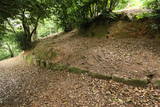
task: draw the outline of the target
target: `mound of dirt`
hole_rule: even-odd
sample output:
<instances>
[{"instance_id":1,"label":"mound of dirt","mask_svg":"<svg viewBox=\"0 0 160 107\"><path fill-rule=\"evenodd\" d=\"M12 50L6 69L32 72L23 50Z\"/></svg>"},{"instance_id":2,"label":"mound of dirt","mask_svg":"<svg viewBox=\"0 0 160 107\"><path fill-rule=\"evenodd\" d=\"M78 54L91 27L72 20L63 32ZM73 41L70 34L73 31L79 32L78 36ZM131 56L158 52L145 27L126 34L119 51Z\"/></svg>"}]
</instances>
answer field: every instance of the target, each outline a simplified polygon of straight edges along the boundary
<instances>
[{"instance_id":1,"label":"mound of dirt","mask_svg":"<svg viewBox=\"0 0 160 107\"><path fill-rule=\"evenodd\" d=\"M54 63L59 63L76 67L93 72L99 73L101 74L114 76L114 75L125 78L147 79L151 75L156 79L160 77L160 41L155 39L147 39L144 35L143 30L145 31L145 23L131 22L127 22L119 21L121 22L114 23L108 30L110 33L100 38L94 37L87 37L79 36L76 30L65 34L54 37L51 37L47 39L41 40L33 50L31 54L38 58L51 61Z\"/></svg>"}]
</instances>

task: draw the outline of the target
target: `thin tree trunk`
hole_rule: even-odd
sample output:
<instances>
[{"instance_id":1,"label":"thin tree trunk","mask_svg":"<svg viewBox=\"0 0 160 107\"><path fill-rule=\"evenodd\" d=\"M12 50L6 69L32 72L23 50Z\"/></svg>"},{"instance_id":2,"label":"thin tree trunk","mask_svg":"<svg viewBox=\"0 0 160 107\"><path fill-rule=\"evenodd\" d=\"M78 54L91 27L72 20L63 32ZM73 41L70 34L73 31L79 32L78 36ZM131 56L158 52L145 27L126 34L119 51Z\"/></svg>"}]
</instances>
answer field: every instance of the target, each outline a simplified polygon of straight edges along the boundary
<instances>
[{"instance_id":1,"label":"thin tree trunk","mask_svg":"<svg viewBox=\"0 0 160 107\"><path fill-rule=\"evenodd\" d=\"M27 22L27 20L23 11L22 17L22 21L23 29L25 34L24 37L25 35L24 42L24 47L25 49L29 49L31 46L32 41L32 37L36 31L38 26L39 18L41 17L37 17L33 30L31 32L31 27L30 26Z\"/></svg>"}]
</instances>

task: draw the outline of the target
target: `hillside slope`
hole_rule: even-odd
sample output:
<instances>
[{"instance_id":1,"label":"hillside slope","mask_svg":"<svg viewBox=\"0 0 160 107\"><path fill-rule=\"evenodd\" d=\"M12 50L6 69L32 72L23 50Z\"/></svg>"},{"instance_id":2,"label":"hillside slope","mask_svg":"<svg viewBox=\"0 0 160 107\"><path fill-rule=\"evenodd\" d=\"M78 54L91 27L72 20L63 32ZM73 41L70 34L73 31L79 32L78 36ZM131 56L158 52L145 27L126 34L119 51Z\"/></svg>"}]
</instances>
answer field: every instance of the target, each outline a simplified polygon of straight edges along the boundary
<instances>
[{"instance_id":1,"label":"hillside slope","mask_svg":"<svg viewBox=\"0 0 160 107\"><path fill-rule=\"evenodd\" d=\"M110 32L101 37L95 36L97 37L85 37L76 30L68 33L62 33L62 34L40 40L34 49L29 53L35 57L35 58L62 64L80 68L86 70L97 73L105 75L117 76L125 78L143 79L147 79L150 75L156 79L159 79L160 75L160 46L159 48L160 43L159 39L149 39L147 38L149 34L147 30L146 23L131 22L119 21L120 22L113 23L110 28L106 28L106 32ZM97 27L93 28L93 33L98 31L102 28Z\"/></svg>"}]
</instances>

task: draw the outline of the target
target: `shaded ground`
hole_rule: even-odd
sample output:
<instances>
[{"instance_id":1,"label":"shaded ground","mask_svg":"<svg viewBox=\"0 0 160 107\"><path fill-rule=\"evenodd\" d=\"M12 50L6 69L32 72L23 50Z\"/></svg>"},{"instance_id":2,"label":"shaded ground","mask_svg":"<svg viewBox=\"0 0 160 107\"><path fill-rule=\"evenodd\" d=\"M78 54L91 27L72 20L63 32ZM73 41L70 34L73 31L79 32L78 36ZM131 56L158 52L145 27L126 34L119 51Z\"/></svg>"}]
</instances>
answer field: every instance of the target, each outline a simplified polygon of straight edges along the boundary
<instances>
[{"instance_id":1,"label":"shaded ground","mask_svg":"<svg viewBox=\"0 0 160 107\"><path fill-rule=\"evenodd\" d=\"M84 75L78 75L65 72L56 72L38 68L33 66L29 66L19 57L11 59L0 62L0 106L3 107L60 107L138 107L160 107L160 90L154 89L151 87L145 88L147 89L129 86L111 81L100 80L91 78Z\"/></svg>"},{"instance_id":2,"label":"shaded ground","mask_svg":"<svg viewBox=\"0 0 160 107\"><path fill-rule=\"evenodd\" d=\"M113 24L109 29L110 32L104 37L85 37L79 36L79 34L75 31L62 35L56 38L52 37L40 41L35 49L33 50L32 55L40 59L49 60L55 63L61 63L72 66L98 73L103 74L111 75L115 75L121 77L141 79L146 79L149 75L153 75L153 79L160 79L160 40L156 39L148 39L146 33L145 24L138 24L138 22L121 22Z\"/></svg>"}]
</instances>

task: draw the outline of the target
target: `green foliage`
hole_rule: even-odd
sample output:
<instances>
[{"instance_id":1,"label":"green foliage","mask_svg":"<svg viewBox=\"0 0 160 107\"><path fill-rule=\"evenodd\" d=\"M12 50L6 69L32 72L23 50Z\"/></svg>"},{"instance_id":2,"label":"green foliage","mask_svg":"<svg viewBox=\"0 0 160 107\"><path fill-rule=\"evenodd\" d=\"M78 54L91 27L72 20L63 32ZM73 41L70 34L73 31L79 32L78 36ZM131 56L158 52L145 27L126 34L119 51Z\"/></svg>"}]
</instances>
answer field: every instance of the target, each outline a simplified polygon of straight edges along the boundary
<instances>
[{"instance_id":1,"label":"green foliage","mask_svg":"<svg viewBox=\"0 0 160 107\"><path fill-rule=\"evenodd\" d=\"M0 50L0 61L5 59L10 58L10 54L6 52L5 52L2 50Z\"/></svg>"},{"instance_id":2,"label":"green foliage","mask_svg":"<svg viewBox=\"0 0 160 107\"><path fill-rule=\"evenodd\" d=\"M50 14L50 0L40 0L42 1L36 0L27 0L23 2L22 1L22 6L20 10L20 14L21 14L19 18L21 20L24 32L24 35L23 40L25 40L24 43L25 46L22 48L25 50L31 48L31 42L32 42L31 38L34 36L36 36L37 30L37 29L39 22L45 18L47 18Z\"/></svg>"},{"instance_id":3,"label":"green foliage","mask_svg":"<svg viewBox=\"0 0 160 107\"><path fill-rule=\"evenodd\" d=\"M16 49L18 44L18 49L23 50L25 50L31 47L32 42L32 38L38 36L43 37L49 34L59 31L59 27L59 26L63 29L66 31L69 31L76 27L84 26L87 27L91 23L97 20L97 17L102 16L108 20L112 19L112 15L111 14L112 10L116 7L121 0L1 0L0 3L0 40L2 40L3 39L3 47L6 46L11 48L10 51L15 49L16 46ZM57 22L58 26L50 21L46 20L43 19L50 18L50 16L54 16L54 21ZM4 37L6 34L11 37L15 37L12 39L15 43L10 43L11 39L5 40ZM17 25L21 27L17 28ZM46 23L41 23L44 21ZM38 32L37 28L39 28Z\"/></svg>"},{"instance_id":4,"label":"green foliage","mask_svg":"<svg viewBox=\"0 0 160 107\"><path fill-rule=\"evenodd\" d=\"M144 6L147 7L147 8L152 10L152 12L145 15L144 18L146 17L151 19L154 20L154 23L150 25L150 30L151 28L152 33L159 33L160 29L160 0L147 0L149 1L144 1Z\"/></svg>"},{"instance_id":5,"label":"green foliage","mask_svg":"<svg viewBox=\"0 0 160 107\"><path fill-rule=\"evenodd\" d=\"M144 1L144 6L150 9L160 9L160 0L147 0L149 1Z\"/></svg>"},{"instance_id":6,"label":"green foliage","mask_svg":"<svg viewBox=\"0 0 160 107\"><path fill-rule=\"evenodd\" d=\"M17 42L18 46L19 49L24 50L29 48L30 47L26 47L27 42L26 44L26 38L25 33L21 31L22 32L17 32L15 35L15 41Z\"/></svg>"},{"instance_id":7,"label":"green foliage","mask_svg":"<svg viewBox=\"0 0 160 107\"><path fill-rule=\"evenodd\" d=\"M32 42L33 38L39 37L43 37L53 33L59 32L59 27L60 27L65 31L70 31L75 28L83 28L87 30L92 24L92 23L97 22L100 20L100 23L106 22L110 22L114 21L117 17L117 15L113 14L112 11L116 9L122 9L126 7L133 6L139 6L143 3L144 3L144 7L155 10L150 14L147 13L143 14L137 16L138 19L141 19L145 17L151 17L156 19L155 24L151 25L151 29L153 29L157 31L159 30L160 20L160 10L159 12L160 6L160 0L1 0L0 3L0 41L1 41L0 45L7 47L12 49L17 44L18 44L19 49L25 50L31 47ZM53 15L53 21L51 20L43 20L49 18ZM10 43L11 39L17 42L17 43ZM14 38L6 39L6 38L10 38L8 36L16 37L16 39ZM9 35L7 36L4 40L4 35ZM17 28L17 25L21 27ZM94 32L93 35L95 35ZM158 25L158 30L157 28Z\"/></svg>"},{"instance_id":8,"label":"green foliage","mask_svg":"<svg viewBox=\"0 0 160 107\"><path fill-rule=\"evenodd\" d=\"M137 20L144 19L154 19L152 20L156 19L160 19L160 14L159 14L155 11L151 11L153 12L149 12L141 13L136 16Z\"/></svg>"},{"instance_id":9,"label":"green foliage","mask_svg":"<svg viewBox=\"0 0 160 107\"><path fill-rule=\"evenodd\" d=\"M124 9L128 4L129 2L129 0L122 0L118 3L120 4L116 7L116 10Z\"/></svg>"},{"instance_id":10,"label":"green foliage","mask_svg":"<svg viewBox=\"0 0 160 107\"><path fill-rule=\"evenodd\" d=\"M18 8L17 10L18 6L16 1L18 0L1 0L0 3L0 8L1 6L0 11L0 29L2 32L5 28L4 23L5 20L6 22L7 18L14 18L15 15L18 14Z\"/></svg>"},{"instance_id":11,"label":"green foliage","mask_svg":"<svg viewBox=\"0 0 160 107\"><path fill-rule=\"evenodd\" d=\"M56 21L57 19L59 24L65 31L69 31L71 30L75 27L79 27L81 24L90 22L91 20L100 15L108 15L108 13L112 12L113 9L118 5L119 1L120 0L62 0L58 1L55 1L55 8L53 9L54 11L55 17L56 15Z\"/></svg>"},{"instance_id":12,"label":"green foliage","mask_svg":"<svg viewBox=\"0 0 160 107\"><path fill-rule=\"evenodd\" d=\"M3 37L0 42L0 60L5 59L11 57L13 57L19 54L20 50L17 45L17 44L15 40L15 34L13 33L7 33L9 34L4 34Z\"/></svg>"},{"instance_id":13,"label":"green foliage","mask_svg":"<svg viewBox=\"0 0 160 107\"><path fill-rule=\"evenodd\" d=\"M150 1L146 1L144 2L144 6L148 8L148 9L152 9L152 14L151 12L152 16L152 17L159 18L160 18L160 0L148 0Z\"/></svg>"},{"instance_id":14,"label":"green foliage","mask_svg":"<svg viewBox=\"0 0 160 107\"><path fill-rule=\"evenodd\" d=\"M21 21L21 25L23 29L24 35L23 39L26 46L22 49L26 49L31 47L31 37L32 39L33 35L36 35L37 27L38 27L38 23L45 18L49 17L51 12L52 4L53 3L52 0L7 0L3 1L0 1L0 20L0 30L6 29L6 26L5 28L4 23L8 21L8 19L12 19L11 20L15 19L19 19Z\"/></svg>"},{"instance_id":15,"label":"green foliage","mask_svg":"<svg viewBox=\"0 0 160 107\"><path fill-rule=\"evenodd\" d=\"M54 24L53 20L49 19L45 19L47 20L44 20L44 22L39 24L39 26L37 32L37 36L40 37L44 37L49 35L52 34L62 31L59 26L55 23Z\"/></svg>"}]
</instances>

